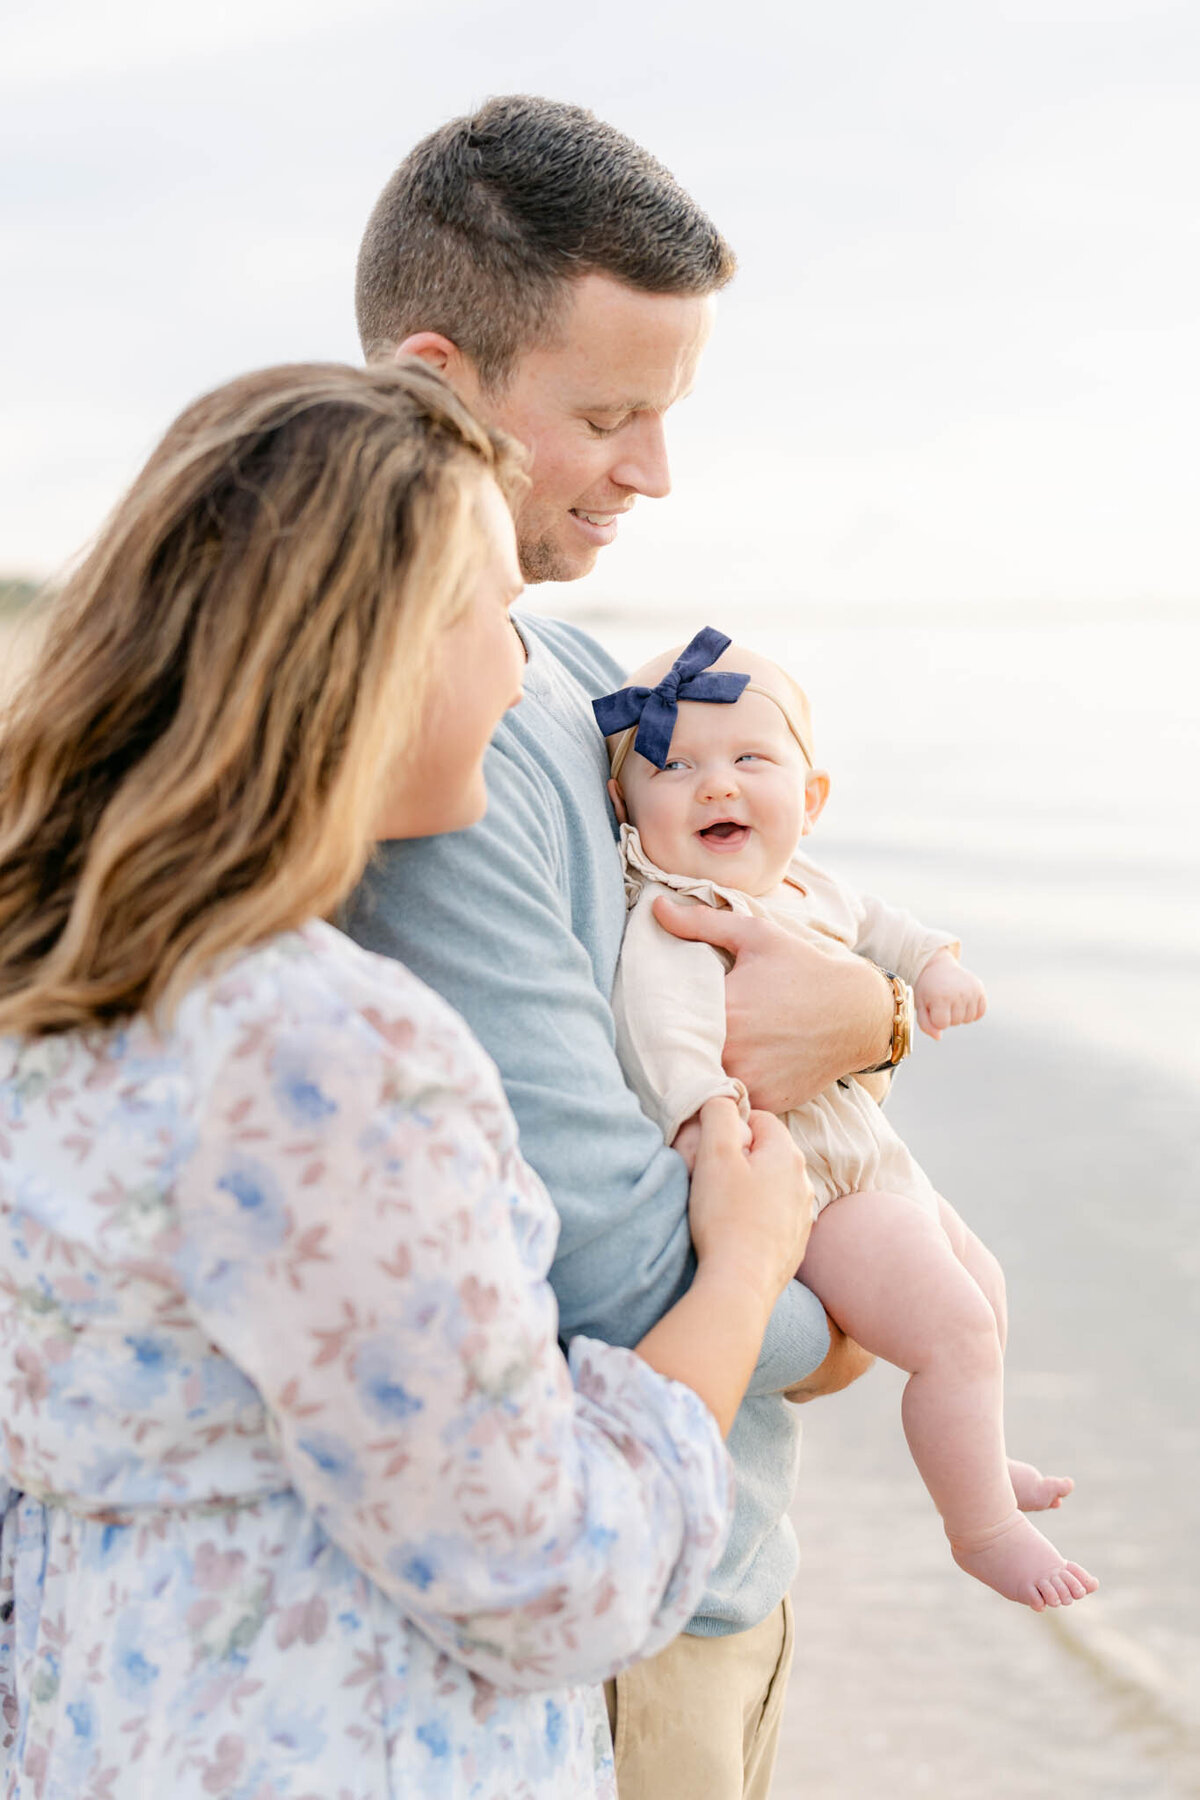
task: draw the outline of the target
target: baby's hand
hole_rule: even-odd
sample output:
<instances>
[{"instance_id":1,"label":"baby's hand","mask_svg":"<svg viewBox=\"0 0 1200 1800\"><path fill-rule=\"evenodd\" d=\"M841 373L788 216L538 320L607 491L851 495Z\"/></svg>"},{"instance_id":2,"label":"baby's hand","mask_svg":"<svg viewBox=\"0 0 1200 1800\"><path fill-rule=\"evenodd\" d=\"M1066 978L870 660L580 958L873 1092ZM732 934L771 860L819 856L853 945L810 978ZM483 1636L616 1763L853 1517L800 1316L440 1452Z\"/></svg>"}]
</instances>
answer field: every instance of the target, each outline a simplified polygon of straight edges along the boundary
<instances>
[{"instance_id":1,"label":"baby's hand","mask_svg":"<svg viewBox=\"0 0 1200 1800\"><path fill-rule=\"evenodd\" d=\"M685 1162L690 1176L694 1172L695 1162L701 1134L700 1115L698 1111L683 1123L675 1137L672 1146Z\"/></svg>"},{"instance_id":2,"label":"baby's hand","mask_svg":"<svg viewBox=\"0 0 1200 1800\"><path fill-rule=\"evenodd\" d=\"M914 986L917 1020L921 1030L934 1039L939 1039L944 1028L977 1021L986 1012L986 995L982 982L958 961L948 949L940 949L923 969Z\"/></svg>"}]
</instances>

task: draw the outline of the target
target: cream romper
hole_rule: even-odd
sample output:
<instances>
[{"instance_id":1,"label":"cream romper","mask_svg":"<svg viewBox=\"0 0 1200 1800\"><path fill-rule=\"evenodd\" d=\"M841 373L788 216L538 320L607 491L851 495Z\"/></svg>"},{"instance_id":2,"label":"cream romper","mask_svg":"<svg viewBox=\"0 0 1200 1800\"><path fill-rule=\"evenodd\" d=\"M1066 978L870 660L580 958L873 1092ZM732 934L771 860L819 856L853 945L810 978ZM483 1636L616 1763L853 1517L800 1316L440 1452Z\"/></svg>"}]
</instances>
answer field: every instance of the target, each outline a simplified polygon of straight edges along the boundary
<instances>
[{"instance_id":1,"label":"cream romper","mask_svg":"<svg viewBox=\"0 0 1200 1800\"><path fill-rule=\"evenodd\" d=\"M778 889L760 898L710 881L663 872L645 855L635 826L621 829L628 916L613 996L618 1051L626 1077L647 1114L659 1124L668 1143L707 1098L733 1096L745 1118L750 1110L744 1084L726 1075L722 1065L725 1031L724 979L731 959L715 947L674 937L658 924L651 909L654 898L663 894L684 904L703 904L769 919L837 956L861 955L913 983L935 952L945 946L958 955L959 942L948 934L927 929L906 912L854 891L798 853ZM885 1074L854 1077L837 1083L784 1117L792 1136L804 1152L815 1193L815 1212L845 1193L880 1189L906 1195L936 1216L937 1193L880 1108L890 1079Z\"/></svg>"}]
</instances>

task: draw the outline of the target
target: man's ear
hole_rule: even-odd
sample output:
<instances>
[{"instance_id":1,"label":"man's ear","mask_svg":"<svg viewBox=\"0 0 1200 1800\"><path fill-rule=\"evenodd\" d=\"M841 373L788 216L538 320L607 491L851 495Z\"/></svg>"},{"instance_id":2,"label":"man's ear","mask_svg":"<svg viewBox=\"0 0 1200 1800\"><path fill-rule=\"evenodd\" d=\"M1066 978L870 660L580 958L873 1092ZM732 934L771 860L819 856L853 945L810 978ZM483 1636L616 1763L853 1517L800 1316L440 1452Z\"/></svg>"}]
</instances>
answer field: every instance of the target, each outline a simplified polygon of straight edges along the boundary
<instances>
[{"instance_id":1,"label":"man's ear","mask_svg":"<svg viewBox=\"0 0 1200 1800\"><path fill-rule=\"evenodd\" d=\"M399 362L414 357L424 361L444 376L460 395L469 401L479 388L473 364L454 342L442 334L430 331L411 333L392 352L393 361Z\"/></svg>"},{"instance_id":2,"label":"man's ear","mask_svg":"<svg viewBox=\"0 0 1200 1800\"><path fill-rule=\"evenodd\" d=\"M816 824L826 803L830 789L830 778L825 770L810 770L807 776L805 786L805 816L802 835L807 835Z\"/></svg>"},{"instance_id":3,"label":"man's ear","mask_svg":"<svg viewBox=\"0 0 1200 1800\"><path fill-rule=\"evenodd\" d=\"M623 825L629 823L628 813L623 794L619 781L611 777L607 784L607 790L619 823Z\"/></svg>"}]
</instances>

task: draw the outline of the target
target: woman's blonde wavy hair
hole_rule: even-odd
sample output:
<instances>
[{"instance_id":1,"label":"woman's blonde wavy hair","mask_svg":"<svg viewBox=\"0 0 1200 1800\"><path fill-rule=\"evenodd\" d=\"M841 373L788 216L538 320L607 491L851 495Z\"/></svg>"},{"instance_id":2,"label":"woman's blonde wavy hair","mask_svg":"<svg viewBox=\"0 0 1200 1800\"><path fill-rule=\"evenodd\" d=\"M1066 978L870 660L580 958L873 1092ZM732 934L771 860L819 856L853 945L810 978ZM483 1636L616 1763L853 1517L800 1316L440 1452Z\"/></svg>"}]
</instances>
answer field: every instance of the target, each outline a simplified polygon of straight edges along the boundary
<instances>
[{"instance_id":1,"label":"woman's blonde wavy hair","mask_svg":"<svg viewBox=\"0 0 1200 1800\"><path fill-rule=\"evenodd\" d=\"M431 648L439 631L460 613L485 553L477 500L488 475L512 501L524 482L515 445L480 425L435 373L413 362L404 366L291 365L245 376L196 401L171 427L54 606L40 653L0 722L0 1032L38 1037L171 1007L213 962L339 906L364 870L387 776L420 724Z\"/></svg>"}]
</instances>

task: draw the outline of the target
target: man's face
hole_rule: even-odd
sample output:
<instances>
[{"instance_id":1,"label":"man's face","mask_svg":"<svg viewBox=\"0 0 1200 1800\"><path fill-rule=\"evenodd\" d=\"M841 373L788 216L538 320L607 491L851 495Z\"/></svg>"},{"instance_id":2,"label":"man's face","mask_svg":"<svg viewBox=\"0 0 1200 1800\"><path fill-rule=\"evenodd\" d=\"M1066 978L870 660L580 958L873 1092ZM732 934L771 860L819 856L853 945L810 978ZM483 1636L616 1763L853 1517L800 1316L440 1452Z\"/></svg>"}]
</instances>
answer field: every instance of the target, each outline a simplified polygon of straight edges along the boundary
<instances>
[{"instance_id":1,"label":"man's face","mask_svg":"<svg viewBox=\"0 0 1200 1800\"><path fill-rule=\"evenodd\" d=\"M666 410L690 391L712 321L714 297L648 294L598 273L572 283L567 312L551 346L529 350L518 362L506 387L495 395L479 389L469 366L458 382L469 404L491 423L520 440L532 454L532 487L517 519L521 570L527 582L572 580L590 572L599 550L616 537L618 519L640 495L662 497L670 487L663 423Z\"/></svg>"}]
</instances>

